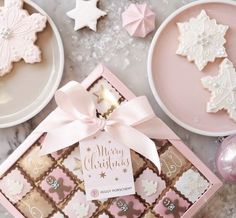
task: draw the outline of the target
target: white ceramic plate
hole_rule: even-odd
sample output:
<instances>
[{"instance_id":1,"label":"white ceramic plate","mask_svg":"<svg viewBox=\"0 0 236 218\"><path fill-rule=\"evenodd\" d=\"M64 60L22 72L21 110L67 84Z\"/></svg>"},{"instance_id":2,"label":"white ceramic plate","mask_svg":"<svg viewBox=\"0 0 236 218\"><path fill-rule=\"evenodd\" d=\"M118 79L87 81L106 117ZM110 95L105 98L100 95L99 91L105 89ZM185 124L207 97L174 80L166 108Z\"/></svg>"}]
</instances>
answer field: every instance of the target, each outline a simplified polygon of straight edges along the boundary
<instances>
[{"instance_id":1,"label":"white ceramic plate","mask_svg":"<svg viewBox=\"0 0 236 218\"><path fill-rule=\"evenodd\" d=\"M47 25L43 32L37 34L38 39L36 43L40 48L42 52L42 62L34 64L27 64L22 61L14 64L13 71L3 77L0 77L0 128L10 127L21 123L31 118L41 111L49 102L53 96L60 83L64 68L64 52L61 38L57 28L51 18L38 6L30 0L25 0L23 7L28 10L30 14L36 12L38 12L46 16L48 20ZM0 5L3 5L3 0L0 0Z\"/></svg>"},{"instance_id":2,"label":"white ceramic plate","mask_svg":"<svg viewBox=\"0 0 236 218\"><path fill-rule=\"evenodd\" d=\"M210 98L210 92L202 87L200 79L208 75L214 76L218 74L219 69L219 65L223 59L218 59L213 63L209 63L207 67L201 73L193 63L188 62L186 58L175 54L178 47L178 39L179 33L176 23L188 21L191 17L195 17L204 9L210 17L216 19L218 23L226 25L230 27L226 35L226 49L230 60L236 65L236 2L228 0L200 0L189 4L179 9L167 18L157 31L152 42L149 52L148 63L148 70L149 82L153 93L158 103L167 115L177 123L192 132L208 136L224 136L236 133L236 122L229 117L226 111L220 111L216 113L206 113L206 105Z\"/></svg>"}]
</instances>

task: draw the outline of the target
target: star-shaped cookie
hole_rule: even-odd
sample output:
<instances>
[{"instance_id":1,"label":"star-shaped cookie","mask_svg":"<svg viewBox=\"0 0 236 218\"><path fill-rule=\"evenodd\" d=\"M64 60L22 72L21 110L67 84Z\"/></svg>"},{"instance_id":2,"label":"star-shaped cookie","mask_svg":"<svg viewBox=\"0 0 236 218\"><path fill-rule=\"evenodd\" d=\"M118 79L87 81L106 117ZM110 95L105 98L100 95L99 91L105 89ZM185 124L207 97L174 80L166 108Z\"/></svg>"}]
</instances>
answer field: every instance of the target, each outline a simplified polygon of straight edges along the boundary
<instances>
[{"instance_id":1,"label":"star-shaped cookie","mask_svg":"<svg viewBox=\"0 0 236 218\"><path fill-rule=\"evenodd\" d=\"M75 20L75 25L74 30L76 31L85 27L89 27L92 30L96 32L97 30L97 20L101 17L106 15L107 13L97 8L97 4L99 0L76 0L76 8L68 12L67 11L67 16Z\"/></svg>"},{"instance_id":2,"label":"star-shaped cookie","mask_svg":"<svg viewBox=\"0 0 236 218\"><path fill-rule=\"evenodd\" d=\"M207 105L207 112L213 112L213 113L223 109L227 110L227 111L232 119L236 121L236 72L232 62L228 59L226 59L228 58L224 59L220 66L219 73L217 76L207 76L202 78L201 81L204 87L211 91L211 98Z\"/></svg>"},{"instance_id":3,"label":"star-shaped cookie","mask_svg":"<svg viewBox=\"0 0 236 218\"><path fill-rule=\"evenodd\" d=\"M41 52L38 47L34 43L37 38L36 33L42 31L46 27L47 17L38 13L34 13L30 15L27 11L23 9L23 0L4 0L4 6L0 8L0 77L10 72L13 66L12 63L20 61L22 59L27 63L35 63L41 61Z\"/></svg>"},{"instance_id":4,"label":"star-shaped cookie","mask_svg":"<svg viewBox=\"0 0 236 218\"><path fill-rule=\"evenodd\" d=\"M226 49L225 49L224 45L226 42L225 35L229 27L221 24L217 24L216 19L210 19L205 10L202 10L200 14L195 18L191 18L188 22L178 23L177 24L180 33L179 38L179 46L176 52L176 54L187 57L188 61L192 61L196 64L197 68L201 71L209 62L214 62L216 58L227 57Z\"/></svg>"}]
</instances>

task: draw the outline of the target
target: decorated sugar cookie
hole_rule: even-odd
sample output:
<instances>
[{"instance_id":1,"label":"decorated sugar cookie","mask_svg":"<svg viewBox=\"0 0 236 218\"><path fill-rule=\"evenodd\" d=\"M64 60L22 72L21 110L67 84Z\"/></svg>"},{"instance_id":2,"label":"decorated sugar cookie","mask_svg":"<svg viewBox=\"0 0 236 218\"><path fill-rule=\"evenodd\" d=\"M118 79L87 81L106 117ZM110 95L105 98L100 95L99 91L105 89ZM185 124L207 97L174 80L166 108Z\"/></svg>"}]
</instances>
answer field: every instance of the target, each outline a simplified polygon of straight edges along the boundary
<instances>
[{"instance_id":1,"label":"decorated sugar cookie","mask_svg":"<svg viewBox=\"0 0 236 218\"><path fill-rule=\"evenodd\" d=\"M5 0L5 3L3 7L0 7L0 77L10 72L12 68L12 63L20 61L22 59L27 63L35 63L41 61L41 53L38 47L33 43L37 40L36 33L41 31L45 28L46 24L46 17L38 13L30 15L26 10L22 9L23 5L23 0Z\"/></svg>"},{"instance_id":2,"label":"decorated sugar cookie","mask_svg":"<svg viewBox=\"0 0 236 218\"><path fill-rule=\"evenodd\" d=\"M225 49L224 45L226 42L225 35L229 27L221 24L217 24L216 19L210 19L205 10L202 10L200 14L195 18L191 18L188 22L178 23L177 24L180 33L179 38L179 46L176 52L176 54L187 57L188 61L193 61L197 67L200 71L210 62L214 62L216 58L227 57L226 49Z\"/></svg>"},{"instance_id":3,"label":"decorated sugar cookie","mask_svg":"<svg viewBox=\"0 0 236 218\"><path fill-rule=\"evenodd\" d=\"M97 20L102 17L106 15L107 13L97 8L97 4L99 0L76 0L76 8L68 12L67 11L67 16L75 20L75 25L74 30L76 31L85 27L89 27L92 30L96 32L97 30Z\"/></svg>"},{"instance_id":4,"label":"decorated sugar cookie","mask_svg":"<svg viewBox=\"0 0 236 218\"><path fill-rule=\"evenodd\" d=\"M190 169L185 172L182 175L175 184L174 187L191 202L193 203L197 201L208 188L210 184L209 183L197 170Z\"/></svg>"},{"instance_id":5,"label":"decorated sugar cookie","mask_svg":"<svg viewBox=\"0 0 236 218\"><path fill-rule=\"evenodd\" d=\"M201 79L201 81L204 87L211 91L211 98L207 105L207 112L212 112L214 113L220 110L225 109L233 120L236 121L236 72L234 67L232 63L228 58L224 59L220 66L219 73L217 76L211 77L213 76L208 76Z\"/></svg>"}]
</instances>

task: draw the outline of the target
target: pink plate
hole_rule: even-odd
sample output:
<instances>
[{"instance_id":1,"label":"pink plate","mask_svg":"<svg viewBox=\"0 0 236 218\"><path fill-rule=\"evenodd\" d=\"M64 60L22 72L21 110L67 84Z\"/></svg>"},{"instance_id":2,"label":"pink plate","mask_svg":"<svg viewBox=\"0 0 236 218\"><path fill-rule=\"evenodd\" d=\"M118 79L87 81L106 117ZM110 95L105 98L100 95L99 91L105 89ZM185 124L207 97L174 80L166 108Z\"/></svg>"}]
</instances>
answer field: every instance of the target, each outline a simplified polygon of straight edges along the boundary
<instances>
[{"instance_id":1,"label":"pink plate","mask_svg":"<svg viewBox=\"0 0 236 218\"><path fill-rule=\"evenodd\" d=\"M178 46L178 38L179 34L176 23L188 21L191 17L195 17L204 9L210 17L216 19L218 23L226 25L230 27L226 35L226 47L229 58L236 67L236 2L225 0L216 0L214 1L200 0L185 6L179 9L166 19L166 20L160 27L156 33L153 40L149 51L148 64L148 70L150 86L157 101L166 114L177 123L183 127L193 132L204 135L211 136L223 136L236 133L236 122L230 119L226 111L222 111L210 114L206 112L206 105L210 98L210 92L204 89L200 81L201 78L208 75L217 75L219 65L223 59L218 59L213 63L209 63L202 73L197 68L195 64L191 63L184 57L179 56L175 54Z\"/></svg>"}]
</instances>

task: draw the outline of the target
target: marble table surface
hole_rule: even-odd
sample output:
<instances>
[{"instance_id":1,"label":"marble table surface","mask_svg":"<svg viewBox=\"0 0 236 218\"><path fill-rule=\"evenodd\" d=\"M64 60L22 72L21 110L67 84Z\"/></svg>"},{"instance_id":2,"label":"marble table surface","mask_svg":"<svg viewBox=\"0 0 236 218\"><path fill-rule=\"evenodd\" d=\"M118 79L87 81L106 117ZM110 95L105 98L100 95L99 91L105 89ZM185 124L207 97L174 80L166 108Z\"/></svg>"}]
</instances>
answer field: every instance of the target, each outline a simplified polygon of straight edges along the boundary
<instances>
[{"instance_id":1,"label":"marble table surface","mask_svg":"<svg viewBox=\"0 0 236 218\"><path fill-rule=\"evenodd\" d=\"M61 85L72 79L80 81L84 79L98 63L102 62L106 65L132 90L138 95L142 94L146 94L151 102L158 116L162 118L183 140L206 165L216 173L214 161L218 143L216 138L205 137L194 134L180 127L167 117L156 103L148 85L146 65L148 50L152 38L152 34L144 39L136 39L132 38L122 29L120 16L124 9L132 2L146 2L150 4L157 15L157 28L167 16L179 7L192 1L193 0L141 0L137 1L125 0L100 0L100 8L108 12L108 16L100 20L98 26L98 32L95 33L86 29L78 32L73 31L73 22L64 14L75 6L75 0L55 0L51 1L45 0L33 0L38 4L53 18L59 29L64 43L65 51L65 69L63 78ZM0 129L0 140L1 144L0 155L0 162L4 161L17 147L25 138L47 115L55 106L53 100L44 110L31 120L18 126L6 129ZM199 218L236 218L236 186L225 184L222 188L211 201L207 202L206 207L202 209L196 217ZM0 206L0 218L12 217Z\"/></svg>"}]
</instances>

